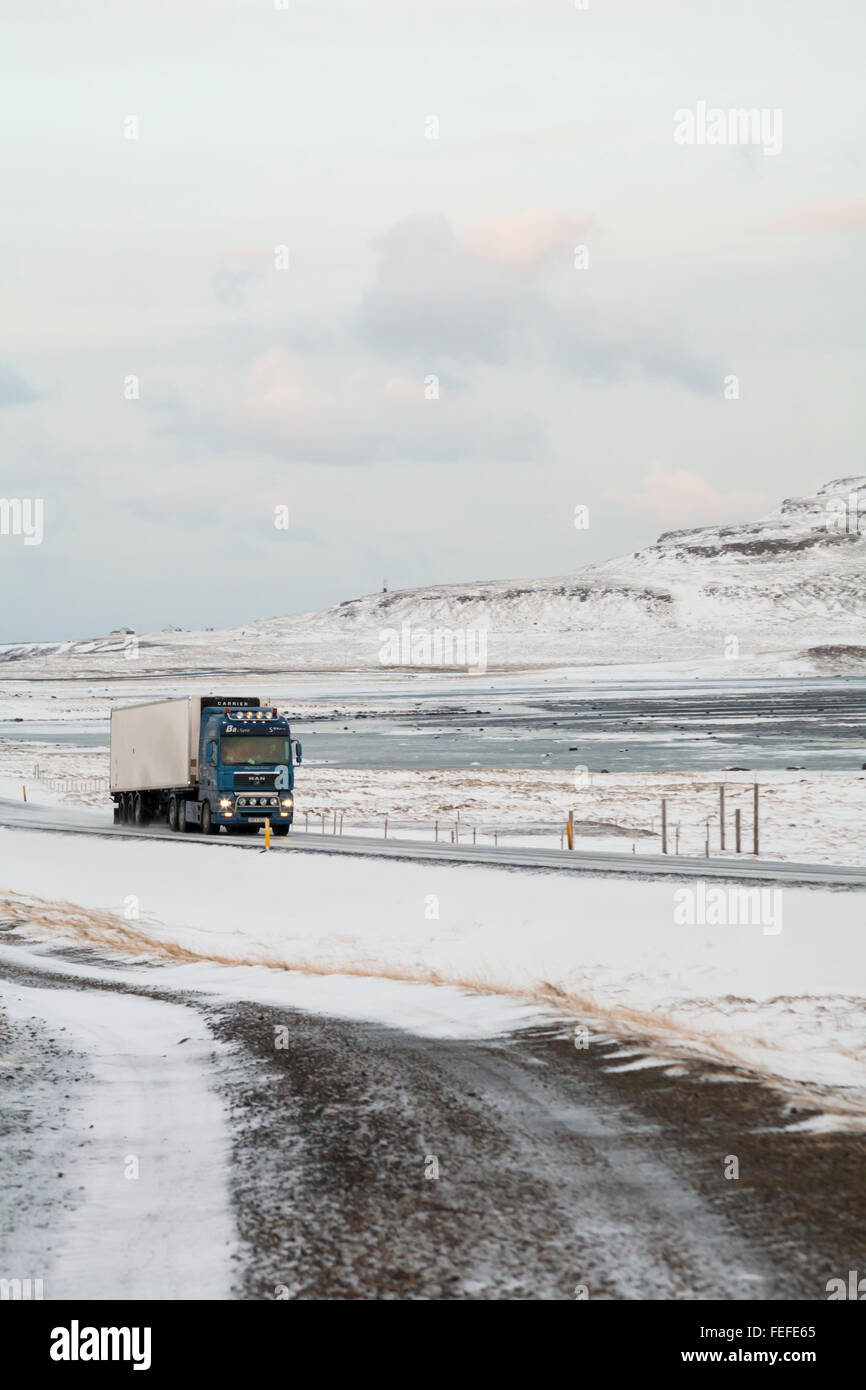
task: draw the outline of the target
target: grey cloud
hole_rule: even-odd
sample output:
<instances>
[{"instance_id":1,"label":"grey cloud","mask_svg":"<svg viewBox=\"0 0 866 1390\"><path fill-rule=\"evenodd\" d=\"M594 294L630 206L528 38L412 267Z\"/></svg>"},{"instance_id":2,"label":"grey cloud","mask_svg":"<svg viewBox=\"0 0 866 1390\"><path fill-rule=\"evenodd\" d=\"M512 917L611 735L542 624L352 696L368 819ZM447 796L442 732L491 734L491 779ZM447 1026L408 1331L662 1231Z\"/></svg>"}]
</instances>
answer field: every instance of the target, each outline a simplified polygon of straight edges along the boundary
<instances>
[{"instance_id":1,"label":"grey cloud","mask_svg":"<svg viewBox=\"0 0 866 1390\"><path fill-rule=\"evenodd\" d=\"M387 358L402 356L433 367L442 362L482 363L503 366L550 367L568 376L613 381L636 374L673 381L693 391L707 391L719 381L719 367L691 345L685 330L672 319L658 325L635 308L627 312L595 302L578 282L565 252L561 261L571 280L555 282L487 261L469 250L459 241L445 217L426 213L401 221L375 242L380 258L376 280L362 301L358 322L358 335L366 345Z\"/></svg>"},{"instance_id":2,"label":"grey cloud","mask_svg":"<svg viewBox=\"0 0 866 1390\"><path fill-rule=\"evenodd\" d=\"M28 403L41 399L41 393L35 390L12 368L0 362L0 406Z\"/></svg>"},{"instance_id":3,"label":"grey cloud","mask_svg":"<svg viewBox=\"0 0 866 1390\"><path fill-rule=\"evenodd\" d=\"M422 377L412 385L416 399L391 398L371 384L369 392L344 389L338 379L324 398L318 384L308 379L297 392L282 397L278 386L265 397L247 396L236 409L226 410L191 404L184 417L166 421L158 432L191 440L217 451L254 450L285 462L351 466L381 463L441 463L469 459L520 461L543 456L546 450L538 423L460 390L433 402L424 399Z\"/></svg>"},{"instance_id":4,"label":"grey cloud","mask_svg":"<svg viewBox=\"0 0 866 1390\"><path fill-rule=\"evenodd\" d=\"M262 273L245 270L236 271L222 267L213 272L212 283L215 296L220 303L231 308L243 307L249 290L254 283L264 281Z\"/></svg>"}]
</instances>

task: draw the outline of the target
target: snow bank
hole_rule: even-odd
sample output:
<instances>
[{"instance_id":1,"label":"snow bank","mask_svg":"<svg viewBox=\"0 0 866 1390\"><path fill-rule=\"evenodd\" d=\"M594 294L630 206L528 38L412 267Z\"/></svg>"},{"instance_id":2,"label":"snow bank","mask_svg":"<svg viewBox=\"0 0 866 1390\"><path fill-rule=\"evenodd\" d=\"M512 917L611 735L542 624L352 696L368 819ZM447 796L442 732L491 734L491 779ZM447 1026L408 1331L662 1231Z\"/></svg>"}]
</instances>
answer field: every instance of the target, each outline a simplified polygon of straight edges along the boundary
<instances>
[{"instance_id":1,"label":"snow bank","mask_svg":"<svg viewBox=\"0 0 866 1390\"><path fill-rule=\"evenodd\" d=\"M133 953L155 947L189 964L202 959L226 964L432 982L520 996L559 1008L610 1034L646 1038L667 1055L710 1057L751 1068L781 1086L808 1087L830 1115L866 1118L866 954L863 943L863 899L858 893L782 888L770 920L715 926L710 912L690 926L679 908L683 884L557 876L486 868L326 858L297 852L253 853L221 843L210 845L79 840L0 830L0 894L34 895L44 902L79 904L92 915L0 902L0 908L37 936L107 945ZM309 1006L339 1014L342 994L335 983L334 992L322 991Z\"/></svg>"}]
</instances>

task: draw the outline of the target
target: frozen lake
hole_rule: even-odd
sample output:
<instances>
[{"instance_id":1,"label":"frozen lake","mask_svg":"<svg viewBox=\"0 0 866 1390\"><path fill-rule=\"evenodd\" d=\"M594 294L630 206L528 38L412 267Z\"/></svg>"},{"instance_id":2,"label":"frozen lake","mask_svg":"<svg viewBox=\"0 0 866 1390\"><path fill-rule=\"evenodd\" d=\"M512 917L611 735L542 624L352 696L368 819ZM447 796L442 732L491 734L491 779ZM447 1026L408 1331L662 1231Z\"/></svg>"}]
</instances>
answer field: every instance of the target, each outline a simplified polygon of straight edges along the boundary
<instances>
[{"instance_id":1,"label":"frozen lake","mask_svg":"<svg viewBox=\"0 0 866 1390\"><path fill-rule=\"evenodd\" d=\"M866 761L866 683L779 682L770 689L762 681L753 687L650 689L545 690L444 701L436 695L391 709L382 700L376 713L352 718L306 719L298 726L308 760L346 767L464 768L468 766L571 769L578 765L613 771L719 770L739 765L750 769L800 767L816 770L857 769Z\"/></svg>"},{"instance_id":2,"label":"frozen lake","mask_svg":"<svg viewBox=\"0 0 866 1390\"><path fill-rule=\"evenodd\" d=\"M774 680L733 683L687 682L576 686L574 682L483 686L390 692L380 686L346 693L337 677L313 695L307 690L294 722L308 762L348 768L550 768L645 772L675 770L771 769L852 770L866 763L866 680ZM5 721L0 722L0 738L87 748L108 747L108 721ZM274 699L292 712L291 684L283 677L268 684ZM256 689L262 681L244 680L244 686Z\"/></svg>"}]
</instances>

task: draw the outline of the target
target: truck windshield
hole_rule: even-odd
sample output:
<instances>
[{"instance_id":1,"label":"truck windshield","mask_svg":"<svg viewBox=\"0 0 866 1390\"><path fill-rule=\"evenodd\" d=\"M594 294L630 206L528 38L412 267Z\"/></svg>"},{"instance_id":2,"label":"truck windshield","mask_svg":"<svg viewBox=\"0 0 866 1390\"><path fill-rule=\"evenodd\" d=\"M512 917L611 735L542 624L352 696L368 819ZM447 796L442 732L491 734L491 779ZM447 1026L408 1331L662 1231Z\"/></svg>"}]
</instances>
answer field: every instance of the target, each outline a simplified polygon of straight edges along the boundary
<instances>
[{"instance_id":1,"label":"truck windshield","mask_svg":"<svg viewBox=\"0 0 866 1390\"><path fill-rule=\"evenodd\" d=\"M282 736L247 735L221 737L221 760L224 766L262 766L289 765L291 756L290 739Z\"/></svg>"}]
</instances>

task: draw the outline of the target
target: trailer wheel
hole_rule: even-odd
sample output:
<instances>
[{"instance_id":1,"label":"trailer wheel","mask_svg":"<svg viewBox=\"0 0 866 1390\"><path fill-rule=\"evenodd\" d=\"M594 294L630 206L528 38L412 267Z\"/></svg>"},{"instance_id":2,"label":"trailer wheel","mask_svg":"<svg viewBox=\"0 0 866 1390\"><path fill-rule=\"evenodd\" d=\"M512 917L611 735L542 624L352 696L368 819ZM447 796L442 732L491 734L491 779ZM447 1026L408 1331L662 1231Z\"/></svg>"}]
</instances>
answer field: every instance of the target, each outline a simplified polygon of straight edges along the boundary
<instances>
[{"instance_id":1,"label":"trailer wheel","mask_svg":"<svg viewBox=\"0 0 866 1390\"><path fill-rule=\"evenodd\" d=\"M176 797L172 796L169 801L168 812L168 825L170 830L174 832L180 830L179 821L178 802Z\"/></svg>"},{"instance_id":2,"label":"trailer wheel","mask_svg":"<svg viewBox=\"0 0 866 1390\"><path fill-rule=\"evenodd\" d=\"M130 825L134 823L134 793L126 793L123 799L124 805L124 823Z\"/></svg>"},{"instance_id":3,"label":"trailer wheel","mask_svg":"<svg viewBox=\"0 0 866 1390\"><path fill-rule=\"evenodd\" d=\"M113 818L114 824L123 824L123 798L121 797L115 800Z\"/></svg>"},{"instance_id":4,"label":"trailer wheel","mask_svg":"<svg viewBox=\"0 0 866 1390\"><path fill-rule=\"evenodd\" d=\"M208 835L216 833L220 827L213 825L211 809L209 802L205 801L202 803L201 816L201 830L203 834Z\"/></svg>"},{"instance_id":5,"label":"trailer wheel","mask_svg":"<svg viewBox=\"0 0 866 1390\"><path fill-rule=\"evenodd\" d=\"M132 815L133 823L138 827L145 825L147 819L144 802L140 793L135 793L133 801L133 813Z\"/></svg>"}]
</instances>

